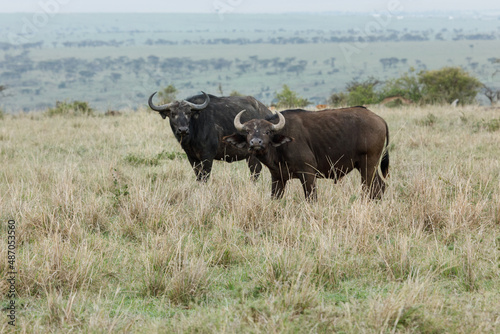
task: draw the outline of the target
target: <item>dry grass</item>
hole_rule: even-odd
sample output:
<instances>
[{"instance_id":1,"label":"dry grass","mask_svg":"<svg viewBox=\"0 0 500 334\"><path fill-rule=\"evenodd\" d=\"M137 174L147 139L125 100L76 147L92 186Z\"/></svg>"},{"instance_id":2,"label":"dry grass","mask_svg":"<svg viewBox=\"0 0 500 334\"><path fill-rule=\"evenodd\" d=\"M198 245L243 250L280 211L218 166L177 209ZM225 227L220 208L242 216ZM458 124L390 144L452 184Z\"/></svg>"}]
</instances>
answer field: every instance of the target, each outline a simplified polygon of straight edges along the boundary
<instances>
[{"instance_id":1,"label":"dry grass","mask_svg":"<svg viewBox=\"0 0 500 334\"><path fill-rule=\"evenodd\" d=\"M389 109L380 107L371 108L386 119L391 130L389 187L382 201L372 202L361 195L360 176L354 173L338 184L320 179L317 203L305 203L299 181L291 182L282 201L270 200L270 178L267 170L260 181L252 183L245 163L215 163L212 177L207 184L198 184L166 121L149 112L125 113L116 117L94 116L47 117L40 114L5 116L0 126L1 198L0 279L7 271L7 219L16 219L19 273L16 288L18 294L18 332L260 332L438 333L442 332L491 333L500 331L500 149L499 110L471 106L462 108L437 107ZM3 320L0 331L8 327Z\"/></svg>"}]
</instances>

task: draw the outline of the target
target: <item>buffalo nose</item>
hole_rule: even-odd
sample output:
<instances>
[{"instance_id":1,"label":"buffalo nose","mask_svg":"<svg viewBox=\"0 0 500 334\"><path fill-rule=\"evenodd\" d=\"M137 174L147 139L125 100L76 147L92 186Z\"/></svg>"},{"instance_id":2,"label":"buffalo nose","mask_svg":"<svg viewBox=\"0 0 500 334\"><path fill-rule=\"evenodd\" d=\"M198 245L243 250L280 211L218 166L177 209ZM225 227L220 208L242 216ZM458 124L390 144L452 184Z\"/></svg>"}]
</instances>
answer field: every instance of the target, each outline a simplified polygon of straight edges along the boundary
<instances>
[{"instance_id":1,"label":"buffalo nose","mask_svg":"<svg viewBox=\"0 0 500 334\"><path fill-rule=\"evenodd\" d=\"M179 133L177 134L185 135L189 134L189 128L187 127L179 127L177 131Z\"/></svg>"},{"instance_id":2,"label":"buffalo nose","mask_svg":"<svg viewBox=\"0 0 500 334\"><path fill-rule=\"evenodd\" d=\"M261 139L256 138L252 138L249 143L251 147L256 146L262 146L262 142L263 143Z\"/></svg>"}]
</instances>

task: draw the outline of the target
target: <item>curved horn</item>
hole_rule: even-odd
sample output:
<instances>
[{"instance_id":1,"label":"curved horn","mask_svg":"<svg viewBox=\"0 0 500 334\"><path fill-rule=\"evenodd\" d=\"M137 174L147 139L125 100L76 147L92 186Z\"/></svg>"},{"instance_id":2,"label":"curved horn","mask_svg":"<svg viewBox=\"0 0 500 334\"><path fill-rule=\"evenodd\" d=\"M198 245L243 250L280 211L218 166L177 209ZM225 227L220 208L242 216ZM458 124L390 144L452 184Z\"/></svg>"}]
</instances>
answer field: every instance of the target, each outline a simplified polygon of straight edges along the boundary
<instances>
[{"instance_id":1,"label":"curved horn","mask_svg":"<svg viewBox=\"0 0 500 334\"><path fill-rule=\"evenodd\" d=\"M234 127L235 127L237 131L242 132L244 131L244 126L241 122L240 120L241 116L246 110L242 110L235 116L234 123Z\"/></svg>"},{"instance_id":2,"label":"curved horn","mask_svg":"<svg viewBox=\"0 0 500 334\"><path fill-rule=\"evenodd\" d=\"M279 116L279 120L278 124L273 124L272 126L272 130L276 132L277 132L283 129L285 125L285 119L283 115L279 112L277 112L278 118Z\"/></svg>"},{"instance_id":3,"label":"curved horn","mask_svg":"<svg viewBox=\"0 0 500 334\"><path fill-rule=\"evenodd\" d=\"M208 95L204 92L202 90L202 94L205 96L205 100L204 103L200 104L195 104L188 101L183 101L185 102L189 105L192 110L201 110L207 107L210 101L210 99Z\"/></svg>"},{"instance_id":4,"label":"curved horn","mask_svg":"<svg viewBox=\"0 0 500 334\"><path fill-rule=\"evenodd\" d=\"M149 107L153 110L160 112L163 111L168 111L172 105L174 103L163 104L165 105L159 105L157 106L153 104L152 100L154 96L157 92L155 92L149 97L148 101Z\"/></svg>"}]
</instances>

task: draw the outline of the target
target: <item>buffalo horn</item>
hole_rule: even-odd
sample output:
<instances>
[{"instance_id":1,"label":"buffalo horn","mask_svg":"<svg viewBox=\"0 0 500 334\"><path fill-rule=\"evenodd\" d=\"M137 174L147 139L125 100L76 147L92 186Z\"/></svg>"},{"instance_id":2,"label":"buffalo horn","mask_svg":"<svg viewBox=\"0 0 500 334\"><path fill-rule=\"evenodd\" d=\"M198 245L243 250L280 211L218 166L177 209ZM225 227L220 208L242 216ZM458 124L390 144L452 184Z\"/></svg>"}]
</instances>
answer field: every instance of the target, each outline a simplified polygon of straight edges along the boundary
<instances>
[{"instance_id":1,"label":"buffalo horn","mask_svg":"<svg viewBox=\"0 0 500 334\"><path fill-rule=\"evenodd\" d=\"M285 125L285 119L283 115L279 112L277 112L278 118L279 116L279 120L278 124L273 124L272 126L272 130L275 132L277 132L283 129Z\"/></svg>"},{"instance_id":2,"label":"buffalo horn","mask_svg":"<svg viewBox=\"0 0 500 334\"><path fill-rule=\"evenodd\" d=\"M165 105L159 105L157 106L153 104L152 100L154 96L157 92L154 92L149 98L148 102L149 106L151 109L159 112L164 111L168 111L172 105L174 103L163 104Z\"/></svg>"},{"instance_id":3,"label":"buffalo horn","mask_svg":"<svg viewBox=\"0 0 500 334\"><path fill-rule=\"evenodd\" d=\"M205 96L205 100L204 103L200 104L195 104L187 101L183 101L185 102L189 105L192 110L201 110L207 107L210 101L210 99L208 95L204 92L201 93Z\"/></svg>"},{"instance_id":4,"label":"buffalo horn","mask_svg":"<svg viewBox=\"0 0 500 334\"><path fill-rule=\"evenodd\" d=\"M240 122L240 119L241 115L247 110L241 110L235 117L234 122L234 126L238 132L239 130L241 133L244 129L244 125Z\"/></svg>"}]
</instances>

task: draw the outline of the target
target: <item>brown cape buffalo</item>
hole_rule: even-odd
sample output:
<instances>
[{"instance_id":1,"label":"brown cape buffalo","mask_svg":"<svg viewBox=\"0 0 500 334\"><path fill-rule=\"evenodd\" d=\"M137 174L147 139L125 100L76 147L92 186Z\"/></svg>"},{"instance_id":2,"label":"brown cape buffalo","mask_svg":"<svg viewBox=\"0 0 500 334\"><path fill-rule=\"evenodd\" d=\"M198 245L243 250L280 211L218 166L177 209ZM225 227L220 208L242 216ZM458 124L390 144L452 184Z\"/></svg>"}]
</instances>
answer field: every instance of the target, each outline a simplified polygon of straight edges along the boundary
<instances>
[{"instance_id":1,"label":"brown cape buffalo","mask_svg":"<svg viewBox=\"0 0 500 334\"><path fill-rule=\"evenodd\" d=\"M287 110L264 119L253 119L242 124L240 118L245 111L238 113L233 121L238 133L224 137L223 140L240 148L245 148L252 153L265 165L269 168L272 178L272 197L281 198L288 179L297 178L301 180L306 199L316 200L315 178L330 178L336 181L354 169L360 170L363 187L368 191L372 199L380 198L386 188L384 178L388 175L389 157L387 149L389 134L387 123L380 117L364 107L351 107L339 109L330 109L317 112L301 110Z\"/></svg>"}]
</instances>

